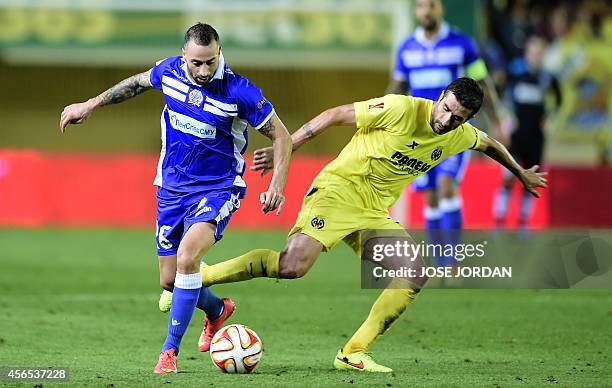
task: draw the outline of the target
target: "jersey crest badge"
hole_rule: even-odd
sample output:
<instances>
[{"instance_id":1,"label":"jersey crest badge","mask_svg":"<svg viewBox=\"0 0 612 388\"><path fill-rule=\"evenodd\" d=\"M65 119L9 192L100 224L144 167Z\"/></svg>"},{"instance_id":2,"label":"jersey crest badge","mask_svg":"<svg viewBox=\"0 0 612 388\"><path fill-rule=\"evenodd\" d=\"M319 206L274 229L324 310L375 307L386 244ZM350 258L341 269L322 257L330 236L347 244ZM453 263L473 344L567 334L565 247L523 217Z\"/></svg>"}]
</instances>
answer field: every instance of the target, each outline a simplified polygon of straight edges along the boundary
<instances>
[{"instance_id":1,"label":"jersey crest badge","mask_svg":"<svg viewBox=\"0 0 612 388\"><path fill-rule=\"evenodd\" d=\"M432 152L431 157L432 161L436 161L439 160L442 155L443 151L443 148L439 146Z\"/></svg>"},{"instance_id":2,"label":"jersey crest badge","mask_svg":"<svg viewBox=\"0 0 612 388\"><path fill-rule=\"evenodd\" d=\"M194 89L190 91L188 100L188 104L200 107L203 101L203 96L201 92L197 89Z\"/></svg>"},{"instance_id":3,"label":"jersey crest badge","mask_svg":"<svg viewBox=\"0 0 612 388\"><path fill-rule=\"evenodd\" d=\"M320 216L315 216L311 221L311 226L317 229L323 229L325 225L325 223L324 219Z\"/></svg>"}]
</instances>

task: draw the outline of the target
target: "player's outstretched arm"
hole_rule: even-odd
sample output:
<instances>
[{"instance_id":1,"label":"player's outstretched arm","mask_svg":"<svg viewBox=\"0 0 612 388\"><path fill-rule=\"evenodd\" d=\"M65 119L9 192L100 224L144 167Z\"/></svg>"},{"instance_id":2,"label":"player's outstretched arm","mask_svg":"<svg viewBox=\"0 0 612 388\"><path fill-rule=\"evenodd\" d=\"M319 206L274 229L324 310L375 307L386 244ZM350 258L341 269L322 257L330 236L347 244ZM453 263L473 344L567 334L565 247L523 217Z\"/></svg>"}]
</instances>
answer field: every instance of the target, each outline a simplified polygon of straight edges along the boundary
<instances>
[{"instance_id":1,"label":"player's outstretched arm","mask_svg":"<svg viewBox=\"0 0 612 388\"><path fill-rule=\"evenodd\" d=\"M332 126L337 125L354 126L356 122L355 112L353 104L348 104L329 109L323 112L305 124L291 136L292 146L293 151L295 151L304 144L319 134ZM271 147L258 149L254 152L253 165L250 169L254 171L260 171L263 176L272 168L273 161L276 159L276 155Z\"/></svg>"},{"instance_id":2,"label":"player's outstretched arm","mask_svg":"<svg viewBox=\"0 0 612 388\"><path fill-rule=\"evenodd\" d=\"M538 164L528 169L523 169L515 160L504 146L496 140L491 138L482 131L478 131L480 138L480 143L476 150L482 152L502 165L512 172L521 182L526 190L530 192L534 196L539 198L540 196L536 189L538 187L547 188L547 181L545 177L546 172L538 172Z\"/></svg>"},{"instance_id":3,"label":"player's outstretched arm","mask_svg":"<svg viewBox=\"0 0 612 388\"><path fill-rule=\"evenodd\" d=\"M333 126L355 126L356 122L355 109L353 104L347 104L328 109L305 124L294 133L292 135L293 152L301 147L301 146L329 128Z\"/></svg>"},{"instance_id":4,"label":"player's outstretched arm","mask_svg":"<svg viewBox=\"0 0 612 388\"><path fill-rule=\"evenodd\" d=\"M286 181L292 149L291 137L285 126L275 112L267 123L262 126L258 131L272 140L273 144L271 148L271 152L274 163L273 170L273 175L268 190L260 195L260 201L262 205L262 211L266 213L277 209L276 215L280 214L285 201L283 193Z\"/></svg>"},{"instance_id":5,"label":"player's outstretched arm","mask_svg":"<svg viewBox=\"0 0 612 388\"><path fill-rule=\"evenodd\" d=\"M153 87L152 86L149 79L151 70L132 76L124 80L97 96L92 98L85 102L73 104L65 107L61 114L60 123L60 128L63 133L68 124L81 124L91 115L96 108L106 105L119 103L131 98Z\"/></svg>"}]
</instances>

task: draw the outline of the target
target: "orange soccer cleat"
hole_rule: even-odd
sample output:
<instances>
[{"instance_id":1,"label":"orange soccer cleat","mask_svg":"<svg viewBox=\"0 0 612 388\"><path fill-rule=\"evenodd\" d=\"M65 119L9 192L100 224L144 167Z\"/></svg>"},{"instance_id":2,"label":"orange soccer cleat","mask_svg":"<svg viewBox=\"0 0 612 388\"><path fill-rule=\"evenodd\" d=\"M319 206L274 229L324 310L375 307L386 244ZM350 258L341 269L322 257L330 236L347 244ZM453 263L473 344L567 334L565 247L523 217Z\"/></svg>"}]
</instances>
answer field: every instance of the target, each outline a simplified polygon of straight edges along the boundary
<instances>
[{"instance_id":1,"label":"orange soccer cleat","mask_svg":"<svg viewBox=\"0 0 612 388\"><path fill-rule=\"evenodd\" d=\"M228 320L230 316L234 313L235 309L235 303L229 298L223 298L223 306L224 304L222 315L215 319L211 321L208 317L205 317L204 322L204 328L198 342L199 352L205 352L209 351L211 342L213 337L218 330L222 328L224 322Z\"/></svg>"},{"instance_id":2,"label":"orange soccer cleat","mask_svg":"<svg viewBox=\"0 0 612 388\"><path fill-rule=\"evenodd\" d=\"M158 362L154 370L154 373L159 374L164 374L177 373L177 361L178 359L174 349L168 349L160 354Z\"/></svg>"}]
</instances>

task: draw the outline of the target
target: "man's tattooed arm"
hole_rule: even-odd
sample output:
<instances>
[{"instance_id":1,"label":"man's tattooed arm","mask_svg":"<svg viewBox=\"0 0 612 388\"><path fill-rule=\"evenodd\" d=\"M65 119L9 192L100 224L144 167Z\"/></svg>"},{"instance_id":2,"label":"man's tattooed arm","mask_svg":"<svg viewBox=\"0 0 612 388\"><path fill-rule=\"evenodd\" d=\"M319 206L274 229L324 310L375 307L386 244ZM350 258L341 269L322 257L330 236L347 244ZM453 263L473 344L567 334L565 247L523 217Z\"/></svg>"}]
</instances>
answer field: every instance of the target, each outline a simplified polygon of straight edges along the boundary
<instances>
[{"instance_id":1,"label":"man's tattooed arm","mask_svg":"<svg viewBox=\"0 0 612 388\"><path fill-rule=\"evenodd\" d=\"M65 107L60 116L60 128L63 133L69 124L82 124L93 112L97 108L106 105L119 103L135 96L151 88L152 88L149 77L152 70L143 73L137 74L122 81L101 94L84 102L72 104Z\"/></svg>"},{"instance_id":2,"label":"man's tattooed arm","mask_svg":"<svg viewBox=\"0 0 612 388\"><path fill-rule=\"evenodd\" d=\"M305 143L309 141L328 128L335 125L356 125L354 106L351 103L326 110L305 124L292 135L293 151L295 151Z\"/></svg>"},{"instance_id":3,"label":"man's tattooed arm","mask_svg":"<svg viewBox=\"0 0 612 388\"><path fill-rule=\"evenodd\" d=\"M271 133L273 133L275 129L275 125L272 119L269 119L263 126L258 129L259 132L265 136L273 140Z\"/></svg>"},{"instance_id":4,"label":"man's tattooed arm","mask_svg":"<svg viewBox=\"0 0 612 388\"><path fill-rule=\"evenodd\" d=\"M112 104L116 104L124 101L144 92L152 87L149 78L151 70L149 71L134 75L122 81L104 92L95 98L97 107Z\"/></svg>"},{"instance_id":5,"label":"man's tattooed arm","mask_svg":"<svg viewBox=\"0 0 612 388\"><path fill-rule=\"evenodd\" d=\"M268 191L264 195L265 199L262 210L265 212L275 209L279 207L278 215L284 202L284 198L282 195L286 181L291 153L291 138L285 126L275 112L271 117L259 130L263 134L272 140L273 144L271 150L270 165L267 169L273 168L273 174Z\"/></svg>"}]
</instances>

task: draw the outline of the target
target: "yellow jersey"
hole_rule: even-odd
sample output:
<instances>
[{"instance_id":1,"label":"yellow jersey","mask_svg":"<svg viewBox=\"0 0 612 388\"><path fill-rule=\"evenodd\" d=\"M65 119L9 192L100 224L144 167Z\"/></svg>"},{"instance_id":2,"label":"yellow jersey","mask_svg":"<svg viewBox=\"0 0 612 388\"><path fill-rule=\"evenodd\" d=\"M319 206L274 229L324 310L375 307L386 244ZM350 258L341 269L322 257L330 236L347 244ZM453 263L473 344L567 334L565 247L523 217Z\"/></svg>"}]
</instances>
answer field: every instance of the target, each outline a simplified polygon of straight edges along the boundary
<instances>
[{"instance_id":1,"label":"yellow jersey","mask_svg":"<svg viewBox=\"0 0 612 388\"><path fill-rule=\"evenodd\" d=\"M480 142L479 131L470 124L466 123L447 133L440 135L434 132L429 124L433 101L402 95L387 95L383 97L354 103L357 131L338 156L320 172L313 182L313 187L332 187L337 191L349 190L357 192L368 209L386 210L396 202L403 190L410 182L436 165L448 156L479 147Z\"/></svg>"}]
</instances>

